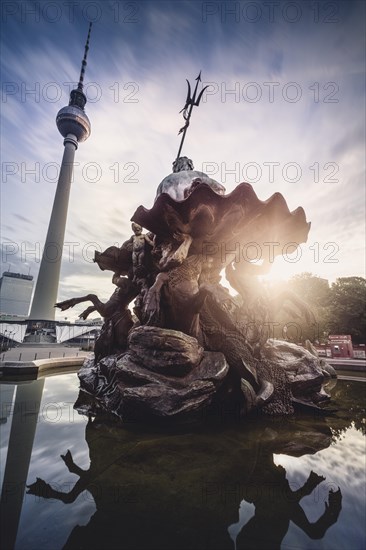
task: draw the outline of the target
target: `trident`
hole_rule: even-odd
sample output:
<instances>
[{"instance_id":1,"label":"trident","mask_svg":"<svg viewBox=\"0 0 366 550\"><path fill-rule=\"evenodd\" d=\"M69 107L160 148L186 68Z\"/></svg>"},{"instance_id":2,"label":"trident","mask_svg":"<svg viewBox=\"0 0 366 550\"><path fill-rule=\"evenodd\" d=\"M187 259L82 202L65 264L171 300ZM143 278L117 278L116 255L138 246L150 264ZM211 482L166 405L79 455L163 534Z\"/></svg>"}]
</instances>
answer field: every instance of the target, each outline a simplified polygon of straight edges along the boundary
<instances>
[{"instance_id":1,"label":"trident","mask_svg":"<svg viewBox=\"0 0 366 550\"><path fill-rule=\"evenodd\" d=\"M183 111L183 117L186 121L184 126L180 129L178 135L179 135L183 132L181 141L176 160L179 158L182 148L188 127L189 127L190 119L194 105L198 107L203 94L205 90L209 87L208 85L203 88L196 101L196 96L199 82L201 82L201 70L196 80L196 84L194 92L191 98L191 87L189 81L186 79L188 86L188 90L186 102L183 108L180 112L181 114Z\"/></svg>"}]
</instances>

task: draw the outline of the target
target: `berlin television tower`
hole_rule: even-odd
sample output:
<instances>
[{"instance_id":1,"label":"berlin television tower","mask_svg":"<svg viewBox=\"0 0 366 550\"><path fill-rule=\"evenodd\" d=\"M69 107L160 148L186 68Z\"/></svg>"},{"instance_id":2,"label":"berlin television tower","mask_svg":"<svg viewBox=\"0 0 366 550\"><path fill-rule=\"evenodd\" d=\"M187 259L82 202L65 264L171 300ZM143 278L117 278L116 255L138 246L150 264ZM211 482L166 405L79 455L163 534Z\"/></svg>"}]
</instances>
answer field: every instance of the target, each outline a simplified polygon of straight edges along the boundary
<instances>
[{"instance_id":1,"label":"berlin television tower","mask_svg":"<svg viewBox=\"0 0 366 550\"><path fill-rule=\"evenodd\" d=\"M54 305L57 300L63 246L69 199L75 152L79 142L83 142L89 137L91 130L90 122L84 110L87 99L83 91L83 83L92 23L90 23L81 69L80 78L77 88L71 91L69 105L59 111L56 118L56 123L59 131L64 138L64 152L51 215L45 244L31 309L28 320L54 321L55 317Z\"/></svg>"}]
</instances>

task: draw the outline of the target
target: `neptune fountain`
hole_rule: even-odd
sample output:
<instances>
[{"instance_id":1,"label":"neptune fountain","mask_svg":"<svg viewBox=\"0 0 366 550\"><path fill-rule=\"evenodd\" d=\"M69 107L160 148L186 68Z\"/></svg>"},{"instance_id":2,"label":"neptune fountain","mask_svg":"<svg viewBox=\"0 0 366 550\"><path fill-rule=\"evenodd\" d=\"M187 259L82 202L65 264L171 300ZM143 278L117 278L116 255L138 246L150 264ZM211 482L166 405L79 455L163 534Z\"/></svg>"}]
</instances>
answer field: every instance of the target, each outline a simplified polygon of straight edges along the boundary
<instances>
[{"instance_id":1,"label":"neptune fountain","mask_svg":"<svg viewBox=\"0 0 366 550\"><path fill-rule=\"evenodd\" d=\"M289 292L269 296L260 281L260 276L271 268L273 249L267 243L279 243L275 250L281 250L288 242L300 244L306 242L310 226L301 207L291 212L282 194L276 193L264 201L259 200L251 185L243 182L227 195L223 186L203 173L194 170L192 160L181 156L173 163L173 172L159 184L154 205L149 209L140 206L132 216L133 236L119 248L112 246L102 253L95 252L95 261L101 269L112 271L115 291L105 304L92 294L55 304L63 310L90 299L93 304L80 315L85 318L96 309L106 320L95 346L95 358L87 360L79 373L81 388L78 406L95 413L108 413L121 419L138 418L144 420L171 419L180 420L195 417L211 407L231 403L241 416L258 410L269 415L290 415L298 407L323 410L320 405L330 397L321 389L324 381L335 374L332 368L319 358L309 341L306 348L286 341L274 340L268 329L275 313L288 302L310 322L312 313L304 302ZM249 260L244 253L250 242L260 248L263 257L260 265ZM236 295L220 284L223 271ZM133 312L128 306L134 300Z\"/></svg>"},{"instance_id":2,"label":"neptune fountain","mask_svg":"<svg viewBox=\"0 0 366 550\"><path fill-rule=\"evenodd\" d=\"M262 202L249 183L241 183L229 194L221 184L202 172L194 170L193 161L181 154L194 106L198 107L205 88L198 94L199 74L192 98L189 81L186 103L182 110L185 123L179 132L183 137L171 172L158 186L155 200L150 210L140 205L131 218L133 234L120 248L112 246L103 252L95 252L95 261L99 268L113 272L112 282L117 287L108 301L103 304L94 293L55 304L62 311L87 300L93 303L80 316L85 319L92 311L98 311L105 319L101 333L95 344L95 358L86 360L79 374L81 389L76 408L93 414L106 413L121 419L168 420L178 421L196 418L213 407L227 406L234 407L240 418L257 410L269 415L291 415L296 407L325 411L320 405L330 398L323 390L323 382L336 372L321 359L308 341L307 348L273 338L268 329L275 314L288 302L311 323L312 313L300 298L285 291L274 295L267 292L260 281L260 276L268 272L275 256L290 243L296 247L307 241L310 225L302 208L290 211L284 197L278 192ZM260 251L261 263L251 261L246 251L253 245ZM223 272L235 293L231 293L221 283Z\"/></svg>"}]
</instances>

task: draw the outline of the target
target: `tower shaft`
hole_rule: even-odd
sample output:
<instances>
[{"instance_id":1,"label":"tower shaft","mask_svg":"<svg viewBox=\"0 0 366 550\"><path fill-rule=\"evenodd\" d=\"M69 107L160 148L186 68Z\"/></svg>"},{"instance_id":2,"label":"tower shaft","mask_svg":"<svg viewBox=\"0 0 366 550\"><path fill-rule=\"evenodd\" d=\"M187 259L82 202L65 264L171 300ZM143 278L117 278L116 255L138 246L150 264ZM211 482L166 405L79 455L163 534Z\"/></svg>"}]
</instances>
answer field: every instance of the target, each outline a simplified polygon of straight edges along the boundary
<instances>
[{"instance_id":1,"label":"tower shaft","mask_svg":"<svg viewBox=\"0 0 366 550\"><path fill-rule=\"evenodd\" d=\"M29 318L30 321L52 321L54 326L55 316L54 306L57 300L58 289L69 199L75 153L79 142L83 142L89 137L91 130L90 122L84 110L87 99L83 91L83 84L92 23L90 23L81 69L80 78L77 88L71 91L69 105L60 109L56 118L56 123L59 131L64 138L64 152L51 215L36 286ZM30 338L34 327L37 329L39 324L30 323L27 328L31 331Z\"/></svg>"},{"instance_id":2,"label":"tower shaft","mask_svg":"<svg viewBox=\"0 0 366 550\"><path fill-rule=\"evenodd\" d=\"M64 139L64 152L51 215L36 286L29 318L31 320L44 320L53 321L55 318L55 312L54 305L57 300L57 296L60 273L65 230L68 208L75 152L78 146L76 137L70 134Z\"/></svg>"}]
</instances>

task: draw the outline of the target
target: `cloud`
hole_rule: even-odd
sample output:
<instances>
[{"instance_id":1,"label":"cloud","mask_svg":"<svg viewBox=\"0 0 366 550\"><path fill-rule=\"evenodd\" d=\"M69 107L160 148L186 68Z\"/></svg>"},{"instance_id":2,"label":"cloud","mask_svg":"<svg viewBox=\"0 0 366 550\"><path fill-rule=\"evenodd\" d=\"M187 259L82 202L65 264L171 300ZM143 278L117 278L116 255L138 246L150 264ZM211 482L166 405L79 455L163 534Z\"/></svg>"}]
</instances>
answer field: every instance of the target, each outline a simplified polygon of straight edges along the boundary
<instances>
[{"instance_id":1,"label":"cloud","mask_svg":"<svg viewBox=\"0 0 366 550\"><path fill-rule=\"evenodd\" d=\"M13 213L13 216L23 222L27 224L32 224L32 220L21 215L16 213Z\"/></svg>"},{"instance_id":2,"label":"cloud","mask_svg":"<svg viewBox=\"0 0 366 550\"><path fill-rule=\"evenodd\" d=\"M179 112L186 98L186 76L192 84L201 68L204 83L212 83L199 108L194 110L183 153L191 157L197 169L205 168L230 191L244 179L253 184L259 198L266 199L276 191L282 192L292 210L301 204L312 222L309 244L336 242L342 251L339 264L311 264L315 272L333 279L340 274L363 275L364 259L359 247L364 237L364 207L362 202L364 167L364 59L362 21L364 10L358 3L347 7L340 3L339 24L314 24L312 11L307 9L299 23L290 24L277 16L273 24L263 18L256 24L250 24L241 17L238 23L218 13L204 21L201 6L188 2L171 4L151 2L140 4L136 23L113 22L113 6L104 6L102 20L94 25L85 82L89 100L85 108L92 124L92 135L76 150L74 176L71 191L65 241L79 243L80 253L87 243L96 242L103 248L130 237L130 217L140 204L151 208L158 184L169 173L180 142L177 132L184 122ZM8 163L3 168L2 197L7 206L3 213L4 225L15 229L9 236L16 242L44 243L56 186L57 169L62 157L62 140L55 125L56 112L68 102L68 90L64 83L78 78L86 26L78 14L75 25L63 20L51 26L44 21L39 24L10 25L4 37L3 64L7 82L18 84L18 92L8 95L3 105L3 160ZM95 290L108 294L102 274L93 264L63 266L60 292L77 292L87 285L82 282L87 275ZM311 250L307 262L287 266L286 274L307 270L311 257ZM29 90L39 82L39 94L22 96L22 82ZM14 51L7 40L10 34L17 37ZM14 254L14 265L22 266L20 256ZM28 257L35 273L39 265ZM26 227L18 222L23 218L30 221ZM59 93L56 101L50 100L53 92Z\"/></svg>"}]
</instances>

